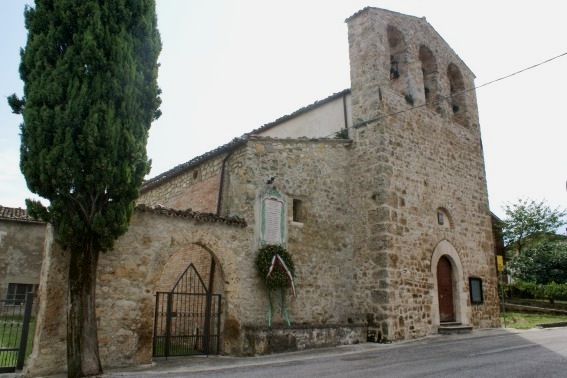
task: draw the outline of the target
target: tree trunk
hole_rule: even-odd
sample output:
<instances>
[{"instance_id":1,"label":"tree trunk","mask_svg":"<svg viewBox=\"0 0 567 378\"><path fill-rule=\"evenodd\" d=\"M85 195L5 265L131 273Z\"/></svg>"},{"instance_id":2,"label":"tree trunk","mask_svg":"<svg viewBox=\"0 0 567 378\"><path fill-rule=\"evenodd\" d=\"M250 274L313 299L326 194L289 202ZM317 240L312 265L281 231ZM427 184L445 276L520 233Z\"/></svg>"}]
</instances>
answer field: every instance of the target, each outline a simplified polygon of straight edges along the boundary
<instances>
[{"instance_id":1,"label":"tree trunk","mask_svg":"<svg viewBox=\"0 0 567 378\"><path fill-rule=\"evenodd\" d=\"M103 374L99 356L95 300L96 282L96 274L99 254L99 250L94 250L89 242L83 251L72 250L69 271L69 284L67 322L67 355L68 377L78 377L93 376Z\"/></svg>"}]
</instances>

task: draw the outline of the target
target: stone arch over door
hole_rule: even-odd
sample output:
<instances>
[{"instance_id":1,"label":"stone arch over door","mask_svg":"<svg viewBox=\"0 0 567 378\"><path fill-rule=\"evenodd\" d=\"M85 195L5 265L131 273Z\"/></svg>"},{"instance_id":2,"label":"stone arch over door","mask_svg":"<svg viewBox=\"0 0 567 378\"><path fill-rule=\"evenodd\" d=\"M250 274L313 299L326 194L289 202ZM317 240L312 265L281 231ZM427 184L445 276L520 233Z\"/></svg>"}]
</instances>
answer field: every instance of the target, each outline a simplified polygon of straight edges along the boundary
<instances>
[{"instance_id":1,"label":"stone arch over door","mask_svg":"<svg viewBox=\"0 0 567 378\"><path fill-rule=\"evenodd\" d=\"M469 315L467 311L467 297L464 293L464 287L463 270L459 255L453 245L448 240L441 240L434 249L431 261L431 271L434 287L432 295L433 302L432 311L433 326L439 326L441 320L439 306L439 292L437 271L441 259L445 258L450 264L452 279L452 286L454 314L454 320L465 324L469 324Z\"/></svg>"},{"instance_id":2,"label":"stone arch over door","mask_svg":"<svg viewBox=\"0 0 567 378\"><path fill-rule=\"evenodd\" d=\"M224 297L224 283L222 271L222 267L213 253L199 245L195 244L187 244L180 248L170 256L162 270L157 282L155 291L161 291L165 292L171 290L180 276L185 270L192 263L207 286L208 287L210 282L212 285L212 292L215 294L222 294ZM215 269L211 281L211 268ZM215 263L213 268L212 266L213 259Z\"/></svg>"}]
</instances>

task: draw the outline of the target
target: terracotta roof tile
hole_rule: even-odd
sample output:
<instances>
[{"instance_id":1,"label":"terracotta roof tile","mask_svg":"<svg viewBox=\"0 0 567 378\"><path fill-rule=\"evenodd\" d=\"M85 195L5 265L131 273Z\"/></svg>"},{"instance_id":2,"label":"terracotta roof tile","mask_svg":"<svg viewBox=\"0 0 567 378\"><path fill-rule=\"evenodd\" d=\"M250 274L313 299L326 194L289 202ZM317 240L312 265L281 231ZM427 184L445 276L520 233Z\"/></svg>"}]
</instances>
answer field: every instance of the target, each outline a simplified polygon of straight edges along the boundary
<instances>
[{"instance_id":1,"label":"terracotta roof tile","mask_svg":"<svg viewBox=\"0 0 567 378\"><path fill-rule=\"evenodd\" d=\"M136 205L136 210L144 212L148 212L165 216L187 218L202 222L223 223L243 227L247 227L247 222L242 218L236 216L228 217L222 217L212 213L206 213L194 211L192 209L180 210L173 209L158 205L153 207L144 204Z\"/></svg>"},{"instance_id":2,"label":"terracotta roof tile","mask_svg":"<svg viewBox=\"0 0 567 378\"><path fill-rule=\"evenodd\" d=\"M24 222L37 223L44 223L44 222L33 218L29 216L25 209L20 208L16 208L6 207L0 205L0 220L7 220Z\"/></svg>"}]
</instances>

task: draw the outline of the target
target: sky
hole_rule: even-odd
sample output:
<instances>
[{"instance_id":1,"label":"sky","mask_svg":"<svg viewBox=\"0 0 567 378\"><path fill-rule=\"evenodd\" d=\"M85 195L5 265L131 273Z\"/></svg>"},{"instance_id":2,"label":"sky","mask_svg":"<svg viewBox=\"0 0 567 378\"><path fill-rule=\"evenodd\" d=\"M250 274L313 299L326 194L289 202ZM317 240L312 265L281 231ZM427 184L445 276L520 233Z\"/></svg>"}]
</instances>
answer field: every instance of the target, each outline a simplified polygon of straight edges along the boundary
<instances>
[{"instance_id":1,"label":"sky","mask_svg":"<svg viewBox=\"0 0 567 378\"><path fill-rule=\"evenodd\" d=\"M344 20L367 5L425 18L476 75L476 86L481 85L536 65L531 69L477 89L490 207L497 216L504 217L503 207L520 199L544 200L553 208L567 208L567 123L564 110L567 106L567 55L542 63L567 52L567 2L554 0L529 1L525 0L471 1L437 0L350 0L346 1L332 0L157 0L158 25L163 43L158 81L162 91L162 117L152 125L147 149L153 165L150 178L230 141L234 138L330 95L350 87L347 30ZM23 84L18 75L19 49L25 45L27 32L24 26L23 11L26 4L34 5L32 0L0 0L0 171L0 206L25 207L25 198L39 198L29 192L19 168L19 126L22 117L12 113L5 99L13 93L23 95Z\"/></svg>"}]
</instances>

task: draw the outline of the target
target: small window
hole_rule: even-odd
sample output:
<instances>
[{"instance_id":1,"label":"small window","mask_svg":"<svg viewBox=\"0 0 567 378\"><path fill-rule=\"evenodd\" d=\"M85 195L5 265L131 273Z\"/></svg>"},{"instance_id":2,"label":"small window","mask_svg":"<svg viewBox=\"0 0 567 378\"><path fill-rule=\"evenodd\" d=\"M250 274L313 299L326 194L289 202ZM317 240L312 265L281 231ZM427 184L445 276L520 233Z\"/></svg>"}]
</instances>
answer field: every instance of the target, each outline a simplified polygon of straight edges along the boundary
<instances>
[{"instance_id":1,"label":"small window","mask_svg":"<svg viewBox=\"0 0 567 378\"><path fill-rule=\"evenodd\" d=\"M34 291L34 284L27 284L9 283L8 287L8 291L6 299L8 300L7 304L12 305L22 305L25 301L26 295L28 292L33 293Z\"/></svg>"},{"instance_id":2,"label":"small window","mask_svg":"<svg viewBox=\"0 0 567 378\"><path fill-rule=\"evenodd\" d=\"M303 212L303 205L301 200L297 199L293 199L292 212L293 210L292 221L301 223L304 221Z\"/></svg>"},{"instance_id":3,"label":"small window","mask_svg":"<svg viewBox=\"0 0 567 378\"><path fill-rule=\"evenodd\" d=\"M470 294L471 304L483 304L483 300L482 279L477 277L469 277Z\"/></svg>"},{"instance_id":4,"label":"small window","mask_svg":"<svg viewBox=\"0 0 567 378\"><path fill-rule=\"evenodd\" d=\"M445 208L439 207L436 211L436 220L438 227L445 228L451 228L452 222L451 218L448 212ZM434 222L435 222L433 218L432 220Z\"/></svg>"}]
</instances>

